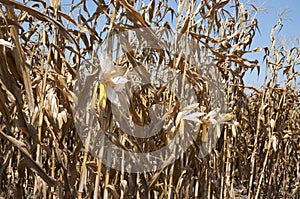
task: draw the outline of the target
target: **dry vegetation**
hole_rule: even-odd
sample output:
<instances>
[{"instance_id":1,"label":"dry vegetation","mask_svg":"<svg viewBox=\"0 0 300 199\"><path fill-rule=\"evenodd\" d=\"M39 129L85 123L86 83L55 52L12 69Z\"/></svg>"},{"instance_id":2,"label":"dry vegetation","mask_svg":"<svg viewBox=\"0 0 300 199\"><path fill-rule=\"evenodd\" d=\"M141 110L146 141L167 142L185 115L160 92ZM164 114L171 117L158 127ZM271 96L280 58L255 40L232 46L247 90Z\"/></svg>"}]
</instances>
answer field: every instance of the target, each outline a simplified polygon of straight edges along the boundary
<instances>
[{"instance_id":1,"label":"dry vegetation","mask_svg":"<svg viewBox=\"0 0 300 199\"><path fill-rule=\"evenodd\" d=\"M270 47L251 49L252 40L259 31L258 21L254 17L259 9L252 5L245 5L236 0L225 0L179 1L173 5L169 1L143 0L97 1L73 0L68 4L64 1L52 0L48 3L40 0L34 0L21 3L10 0L0 0L0 149L0 197L11 198L173 198L300 198L300 132L299 77L299 65L300 53L298 48L289 48L277 45L274 35L281 26L281 21L272 29ZM97 49L106 36L113 32L149 26L154 27L173 27L178 32L187 34L208 49L207 54L217 67L225 82L228 113L231 117L223 127L220 137L212 152L203 158L197 156L206 127L203 123L192 145L179 160L155 172L133 173L124 173L107 167L99 160L88 153L76 130L72 111L77 70L84 59L98 58ZM178 57L172 56L170 67L178 68L193 85L201 106L205 107L207 112L211 111L212 107L208 99L203 98L204 94L209 92L209 88L199 88L201 73L188 67L185 61L177 61ZM150 60L159 53L154 49L146 55L133 51L126 54L122 61L122 66L133 66L146 60ZM245 73L251 73L256 79L256 72L260 73L260 69L265 71L266 77L261 88L251 88L244 80ZM257 60L249 60L244 56L261 50L265 53L264 62L259 66ZM99 113L99 123L103 119L106 125L115 125L112 117L102 118ZM158 139L160 143L166 143L168 131ZM103 109L108 115L111 105L109 100ZM136 123L143 121L147 124L147 118L134 118ZM167 57L160 53L159 61L163 62ZM171 97L159 99L168 103ZM120 135L124 133L115 129L114 134ZM178 113L173 109L173 118ZM136 149L131 146L125 145L132 150Z\"/></svg>"}]
</instances>

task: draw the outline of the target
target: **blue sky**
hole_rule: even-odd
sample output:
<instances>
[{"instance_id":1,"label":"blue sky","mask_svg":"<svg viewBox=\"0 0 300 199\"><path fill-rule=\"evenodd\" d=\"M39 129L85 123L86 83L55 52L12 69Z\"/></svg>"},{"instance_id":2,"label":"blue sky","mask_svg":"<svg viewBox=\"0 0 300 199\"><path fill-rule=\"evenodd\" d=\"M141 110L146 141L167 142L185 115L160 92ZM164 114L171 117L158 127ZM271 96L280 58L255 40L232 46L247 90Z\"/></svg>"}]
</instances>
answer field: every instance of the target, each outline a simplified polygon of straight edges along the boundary
<instances>
[{"instance_id":1,"label":"blue sky","mask_svg":"<svg viewBox=\"0 0 300 199\"><path fill-rule=\"evenodd\" d=\"M298 0L247 0L242 0L241 2L245 3L247 2L253 4L257 7L261 7L264 9L258 13L256 17L259 22L259 26L261 34L257 33L253 41L252 48L256 47L269 46L270 42L270 33L273 26L277 23L280 13L285 10L283 25L282 30L276 34L277 38L284 38L292 42L296 37L300 37L300 1ZM264 63L259 63L262 65L261 69L261 73L260 77L257 77L257 73L255 69L252 74L248 74L245 79L247 84L254 85L252 86L259 87L263 83L265 67ZM261 62L263 55L262 53L257 53L250 56L258 60Z\"/></svg>"},{"instance_id":2,"label":"blue sky","mask_svg":"<svg viewBox=\"0 0 300 199\"><path fill-rule=\"evenodd\" d=\"M245 4L252 4L256 6L260 11L256 14L256 18L258 19L260 31L260 35L257 31L257 33L250 48L269 46L270 42L270 33L273 26L278 22L279 14L285 11L283 17L284 18L282 30L278 33L276 35L277 38L284 38L290 41L295 39L296 37L300 37L300 0L241 0L239 1ZM257 75L257 70L255 70L251 73L246 74L245 81L246 85L258 87L263 83L265 72L265 65L262 61L263 57L263 52L259 52L246 57L248 57L254 60L255 59L259 60L261 68L261 72L259 78ZM175 0L169 0L170 5L175 4ZM88 3L89 9L96 9L93 7L91 7Z\"/></svg>"},{"instance_id":3,"label":"blue sky","mask_svg":"<svg viewBox=\"0 0 300 199\"><path fill-rule=\"evenodd\" d=\"M277 21L279 15L282 11L286 10L284 16L285 20L283 21L284 25L283 29L281 30L280 35L286 37L295 37L300 35L300 8L300 0L253 0L251 1L241 1L244 2L250 2L258 7L262 6L264 9L264 11L257 13L257 17L260 23L260 29L262 34L258 35L257 39L260 44L265 43L263 44L268 44L269 34L273 26Z\"/></svg>"}]
</instances>

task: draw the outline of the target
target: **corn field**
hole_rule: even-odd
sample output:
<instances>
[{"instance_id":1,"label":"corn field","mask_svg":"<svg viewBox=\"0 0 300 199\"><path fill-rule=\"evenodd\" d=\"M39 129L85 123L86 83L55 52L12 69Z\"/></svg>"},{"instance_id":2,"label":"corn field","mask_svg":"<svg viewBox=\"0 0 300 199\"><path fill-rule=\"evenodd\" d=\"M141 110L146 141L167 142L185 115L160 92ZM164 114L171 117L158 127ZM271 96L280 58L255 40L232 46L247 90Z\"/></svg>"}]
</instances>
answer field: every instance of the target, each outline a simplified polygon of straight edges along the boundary
<instances>
[{"instance_id":1,"label":"corn field","mask_svg":"<svg viewBox=\"0 0 300 199\"><path fill-rule=\"evenodd\" d=\"M0 198L180 198L300 198L300 66L300 55L299 46L285 45L275 37L284 24L281 17L270 32L269 46L251 47L252 42L260 32L260 24L255 15L262 9L253 3L242 3L237 0L178 0L174 1L140 0L72 0L68 1L52 0L48 1L36 0L0 0L0 175ZM96 128L103 131L108 141L126 151L137 153L155 151L167 145L179 134L182 140L189 138L191 142L179 157L156 169L136 172L131 164L144 164L143 159L136 159L119 169L110 166L95 154L104 153L117 163L122 163L126 156L103 152L96 133ZM136 137L125 130L131 128L130 123L136 128L145 128L162 118L168 122L157 135L146 137ZM117 96L120 87L128 89L128 80L137 82L161 75L159 85L149 83L132 88L131 97L123 104L124 95ZM124 42L113 46L119 54L105 61L104 51L99 50L105 42L110 44L111 35L118 35ZM161 49L158 44L169 44L162 39L164 34L171 39L175 37L182 42L177 48ZM249 86L244 77L250 74L255 78L265 75L260 87ZM194 46L188 53L201 54L197 64L184 55L188 43ZM95 84L88 84L86 69L95 77L101 75L103 81L96 78ZM122 120L124 107L129 109L128 122ZM248 59L257 52L263 52L264 58ZM128 39L128 31L139 32L133 40ZM219 103L224 104L223 114L217 115ZM209 154L202 150L204 145L210 145ZM158 114L159 107L164 107L165 115ZM178 90L185 90L186 95L177 96ZM131 71L136 71L135 76L126 76ZM142 44L153 46L142 50ZM107 70L105 64L116 66ZM180 81L174 80L175 75L181 76ZM93 118L84 114L94 112ZM222 93L215 93L216 88L221 89ZM163 73L171 69L174 73ZM86 89L86 93L77 90ZM120 127L121 120L125 128ZM212 138L207 137L210 131Z\"/></svg>"}]
</instances>

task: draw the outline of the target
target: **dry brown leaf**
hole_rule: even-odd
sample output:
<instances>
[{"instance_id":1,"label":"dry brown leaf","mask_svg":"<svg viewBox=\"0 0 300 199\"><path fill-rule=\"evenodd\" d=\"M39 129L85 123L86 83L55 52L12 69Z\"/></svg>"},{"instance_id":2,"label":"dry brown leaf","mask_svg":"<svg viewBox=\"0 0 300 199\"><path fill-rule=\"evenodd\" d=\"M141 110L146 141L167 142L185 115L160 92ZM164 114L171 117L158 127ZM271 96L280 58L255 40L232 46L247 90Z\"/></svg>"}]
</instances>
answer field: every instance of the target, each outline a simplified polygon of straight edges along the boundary
<instances>
[{"instance_id":1,"label":"dry brown leaf","mask_svg":"<svg viewBox=\"0 0 300 199\"><path fill-rule=\"evenodd\" d=\"M3 125L1 125L0 129L0 133L2 136L3 137L10 142L21 151L22 154L25 159L27 166L32 169L36 171L39 176L50 186L52 187L57 185L57 184L56 180L55 180L48 176L48 175L44 170L41 165L40 165L35 161L32 158L30 154L26 148L26 145L22 142L16 139L11 136L7 135L3 132L3 129L6 127Z\"/></svg>"}]
</instances>

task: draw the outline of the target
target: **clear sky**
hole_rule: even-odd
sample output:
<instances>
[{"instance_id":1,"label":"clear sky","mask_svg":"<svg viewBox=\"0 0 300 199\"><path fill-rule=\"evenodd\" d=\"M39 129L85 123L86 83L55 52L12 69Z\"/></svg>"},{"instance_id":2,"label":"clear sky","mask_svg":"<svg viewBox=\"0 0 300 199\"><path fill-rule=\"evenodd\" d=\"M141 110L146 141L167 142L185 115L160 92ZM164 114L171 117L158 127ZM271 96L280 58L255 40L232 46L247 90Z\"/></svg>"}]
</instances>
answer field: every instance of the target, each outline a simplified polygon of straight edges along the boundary
<instances>
[{"instance_id":1,"label":"clear sky","mask_svg":"<svg viewBox=\"0 0 300 199\"><path fill-rule=\"evenodd\" d=\"M270 40L270 33L273 27L277 22L280 14L285 10L283 17L284 18L282 30L276 34L278 38L284 38L291 42L296 41L296 37L300 37L300 0L243 0L239 2L247 3L246 2L253 4L257 7L263 9L256 16L259 22L259 26L261 34L257 33L253 41L252 47L269 46ZM255 69L252 74L247 75L246 78L247 83L257 87L263 83L265 67L264 69L264 63L260 63L262 67L261 68L261 74L259 78L257 78L257 72ZM257 59L262 62L263 53L257 53L253 55L253 58Z\"/></svg>"},{"instance_id":2,"label":"clear sky","mask_svg":"<svg viewBox=\"0 0 300 199\"><path fill-rule=\"evenodd\" d=\"M241 3L247 4L253 4L260 10L255 17L258 19L260 31L261 35L257 32L253 41L251 48L269 46L270 42L270 33L273 26L277 23L280 13L284 11L283 20L284 18L283 25L284 25L280 32L276 34L277 38L284 38L290 41L295 40L298 36L300 39L300 0L240 0ZM263 58L263 52L252 54L248 58L259 60L261 68L261 72L260 77L257 77L257 71L255 70L251 73L247 74L245 80L247 85L258 87L263 83L265 71L264 63L261 63ZM169 0L170 5L175 4L175 0ZM62 4L67 1L62 0ZM94 9L96 8L90 7L88 9ZM146 2L149 0L145 0Z\"/></svg>"},{"instance_id":3,"label":"clear sky","mask_svg":"<svg viewBox=\"0 0 300 199\"><path fill-rule=\"evenodd\" d=\"M257 0L247 1L243 0L243 2L248 2L252 3L258 7L263 7L263 11L258 13L257 17L260 23L260 27L262 35L257 38L261 38L260 43L266 41L268 42L269 35L270 31L273 26L277 21L279 14L285 10L285 14L283 15L285 20L283 22L284 26L280 33L281 36L288 37L293 37L300 36L300 0Z\"/></svg>"}]
</instances>

